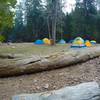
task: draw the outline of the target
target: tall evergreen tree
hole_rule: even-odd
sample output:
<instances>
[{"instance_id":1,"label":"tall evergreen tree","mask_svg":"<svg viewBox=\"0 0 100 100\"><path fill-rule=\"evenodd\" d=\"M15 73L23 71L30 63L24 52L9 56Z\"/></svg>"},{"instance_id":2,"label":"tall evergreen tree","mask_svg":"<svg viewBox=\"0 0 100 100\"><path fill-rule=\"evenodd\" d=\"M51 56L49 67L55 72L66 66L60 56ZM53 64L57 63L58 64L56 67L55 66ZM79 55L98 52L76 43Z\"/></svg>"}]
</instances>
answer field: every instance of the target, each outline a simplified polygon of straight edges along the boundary
<instances>
[{"instance_id":1,"label":"tall evergreen tree","mask_svg":"<svg viewBox=\"0 0 100 100\"><path fill-rule=\"evenodd\" d=\"M96 29L95 30L96 19L95 19L97 14L95 5L94 0L87 0L79 1L81 0L76 0L76 4L75 11L72 12L72 17L73 15L72 19L73 18L72 24L73 28L73 32L74 36L81 36L87 39L93 39L94 38L94 34Z\"/></svg>"},{"instance_id":2,"label":"tall evergreen tree","mask_svg":"<svg viewBox=\"0 0 100 100\"><path fill-rule=\"evenodd\" d=\"M18 41L21 40L19 41L23 40L25 34L24 34L23 30L24 24L23 26L24 21L23 23L24 19L23 18L24 16L23 11L22 2L21 2L16 6L15 17L15 22L14 31L12 32L15 32L11 34L14 35Z\"/></svg>"},{"instance_id":3,"label":"tall evergreen tree","mask_svg":"<svg viewBox=\"0 0 100 100\"><path fill-rule=\"evenodd\" d=\"M27 31L30 32L30 36L29 34L30 37L28 38L33 39L34 36L36 39L41 38L40 32L42 31L43 27L44 20L43 17L44 17L43 14L43 10L44 10L43 6L41 6L42 1L40 0L27 0L26 3L26 13L27 27Z\"/></svg>"}]
</instances>

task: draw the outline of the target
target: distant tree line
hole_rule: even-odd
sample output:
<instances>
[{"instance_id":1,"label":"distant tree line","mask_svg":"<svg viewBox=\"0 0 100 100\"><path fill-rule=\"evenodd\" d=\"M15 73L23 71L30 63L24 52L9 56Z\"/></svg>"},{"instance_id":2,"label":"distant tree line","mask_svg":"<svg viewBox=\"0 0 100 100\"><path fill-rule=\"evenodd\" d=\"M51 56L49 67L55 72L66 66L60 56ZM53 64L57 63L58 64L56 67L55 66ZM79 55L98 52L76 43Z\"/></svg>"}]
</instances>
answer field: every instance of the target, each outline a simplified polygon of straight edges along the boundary
<instances>
[{"instance_id":1,"label":"distant tree line","mask_svg":"<svg viewBox=\"0 0 100 100\"><path fill-rule=\"evenodd\" d=\"M31 42L36 40L37 39L42 39L46 37L54 40L55 42L61 39L65 39L66 41L67 42L79 36L85 38L83 39L95 40L99 42L100 42L100 1L98 0L76 0L75 9L72 10L72 12L68 13L65 14L62 9L64 6L62 0L45 0L46 2L44 3L43 4L41 0L22 0L24 1L16 5L15 16L11 21L9 20L12 23L10 23L7 21L6 20L6 24L0 23L0 32L4 34L6 38L6 41L10 40L14 42ZM8 26L10 25L10 27L3 27L6 26L4 25ZM1 15L0 13L0 17L1 19ZM9 16L7 18L11 19L9 17ZM2 0L1 0L0 3L0 5ZM15 6L15 3L11 3L14 4ZM11 15L12 17L12 12ZM0 10L1 12L1 8ZM12 22L13 20L13 24ZM7 24L9 25L6 25Z\"/></svg>"}]
</instances>

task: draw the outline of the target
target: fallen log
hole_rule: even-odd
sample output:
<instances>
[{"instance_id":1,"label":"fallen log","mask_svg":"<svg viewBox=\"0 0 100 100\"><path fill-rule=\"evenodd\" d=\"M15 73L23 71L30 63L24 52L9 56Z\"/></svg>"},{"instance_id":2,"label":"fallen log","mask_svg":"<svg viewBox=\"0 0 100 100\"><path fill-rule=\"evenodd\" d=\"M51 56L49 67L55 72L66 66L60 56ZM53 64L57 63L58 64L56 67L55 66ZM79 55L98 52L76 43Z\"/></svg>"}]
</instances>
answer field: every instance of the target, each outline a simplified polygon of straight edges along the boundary
<instances>
[{"instance_id":1,"label":"fallen log","mask_svg":"<svg viewBox=\"0 0 100 100\"><path fill-rule=\"evenodd\" d=\"M0 59L13 59L22 57L24 55L18 54L0 54Z\"/></svg>"},{"instance_id":2,"label":"fallen log","mask_svg":"<svg viewBox=\"0 0 100 100\"><path fill-rule=\"evenodd\" d=\"M6 54L1 54L0 57L2 59L14 59L14 56L9 54L8 55Z\"/></svg>"},{"instance_id":3,"label":"fallen log","mask_svg":"<svg viewBox=\"0 0 100 100\"><path fill-rule=\"evenodd\" d=\"M54 54L43 57L36 57L35 59L35 57L23 59L21 60L14 61L13 64L9 62L8 64L0 65L0 77L16 76L17 75L29 74L39 72L46 70L50 70L58 68L67 67L70 65L76 64L78 63L87 61L87 60L95 58L100 56L100 48L99 46L97 47L93 47L85 49L76 49L78 50L71 49L68 51L64 51Z\"/></svg>"},{"instance_id":4,"label":"fallen log","mask_svg":"<svg viewBox=\"0 0 100 100\"><path fill-rule=\"evenodd\" d=\"M93 82L88 82L90 83L85 83L75 86L70 87L66 87L62 89L48 92L41 93L25 94L24 94L13 96L12 100L100 100L100 88L98 84L99 83Z\"/></svg>"}]
</instances>

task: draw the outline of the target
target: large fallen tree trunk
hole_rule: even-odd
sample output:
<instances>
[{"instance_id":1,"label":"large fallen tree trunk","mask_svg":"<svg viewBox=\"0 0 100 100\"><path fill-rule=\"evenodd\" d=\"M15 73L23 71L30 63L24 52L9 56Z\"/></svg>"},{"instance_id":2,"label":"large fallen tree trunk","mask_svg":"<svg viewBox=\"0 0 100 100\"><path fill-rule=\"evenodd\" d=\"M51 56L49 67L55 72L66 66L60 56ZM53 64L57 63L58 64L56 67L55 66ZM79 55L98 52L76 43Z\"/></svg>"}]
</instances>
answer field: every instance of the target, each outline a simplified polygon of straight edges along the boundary
<instances>
[{"instance_id":1,"label":"large fallen tree trunk","mask_svg":"<svg viewBox=\"0 0 100 100\"><path fill-rule=\"evenodd\" d=\"M44 57L30 58L26 58L26 59L11 61L10 59L9 63L3 64L5 65L0 64L0 77L5 77L18 75L27 74L34 73L46 70L50 70L52 69L66 67L70 65L76 64L78 63L87 61L87 60L95 58L100 56L100 47L90 47L92 48L82 49L76 49L78 50L71 49L68 51L64 51L54 54Z\"/></svg>"},{"instance_id":2,"label":"large fallen tree trunk","mask_svg":"<svg viewBox=\"0 0 100 100\"><path fill-rule=\"evenodd\" d=\"M66 87L62 89L54 91L46 92L42 93L26 94L17 95L12 98L12 100L100 100L100 88L98 84L99 83L93 82L88 82L90 83L85 83L75 86L70 87Z\"/></svg>"}]
</instances>

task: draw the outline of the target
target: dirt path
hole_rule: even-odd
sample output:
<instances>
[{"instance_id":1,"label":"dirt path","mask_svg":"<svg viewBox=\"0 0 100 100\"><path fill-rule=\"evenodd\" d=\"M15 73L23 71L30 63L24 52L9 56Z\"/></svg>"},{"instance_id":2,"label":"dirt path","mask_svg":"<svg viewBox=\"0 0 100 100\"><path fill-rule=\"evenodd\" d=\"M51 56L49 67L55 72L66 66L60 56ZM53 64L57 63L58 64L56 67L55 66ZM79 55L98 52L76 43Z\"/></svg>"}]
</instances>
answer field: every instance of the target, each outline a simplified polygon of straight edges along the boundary
<instances>
[{"instance_id":1,"label":"dirt path","mask_svg":"<svg viewBox=\"0 0 100 100\"><path fill-rule=\"evenodd\" d=\"M95 81L100 82L100 58L96 58L96 59L88 61L88 62L82 64L74 65L76 66L71 66L66 68L53 70L54 71L48 71L40 73L39 73L32 75L25 75L23 76L10 78L0 79L0 100L11 100L11 96L12 96L16 94L25 93L29 93L45 91L56 89L60 89L59 88L67 86L72 85L78 84L84 82Z\"/></svg>"}]
</instances>

